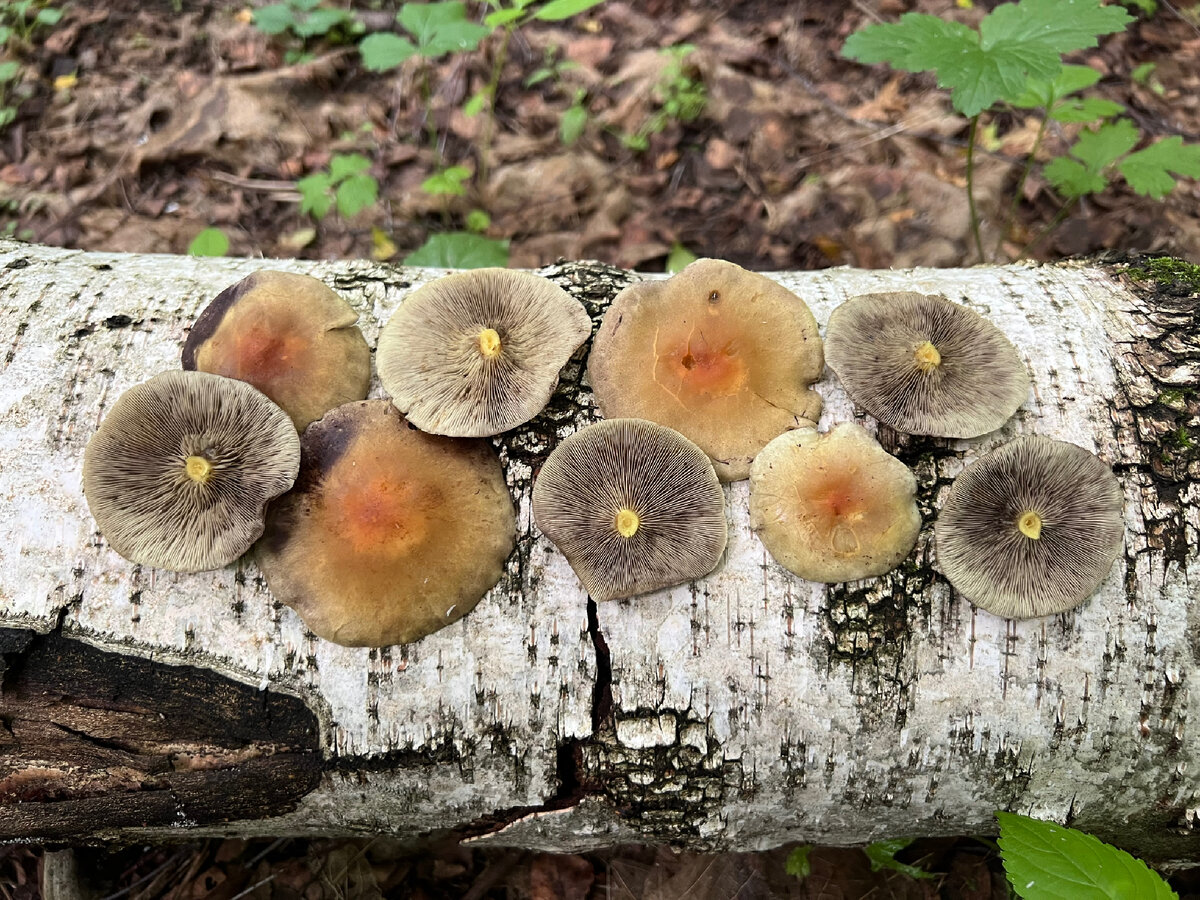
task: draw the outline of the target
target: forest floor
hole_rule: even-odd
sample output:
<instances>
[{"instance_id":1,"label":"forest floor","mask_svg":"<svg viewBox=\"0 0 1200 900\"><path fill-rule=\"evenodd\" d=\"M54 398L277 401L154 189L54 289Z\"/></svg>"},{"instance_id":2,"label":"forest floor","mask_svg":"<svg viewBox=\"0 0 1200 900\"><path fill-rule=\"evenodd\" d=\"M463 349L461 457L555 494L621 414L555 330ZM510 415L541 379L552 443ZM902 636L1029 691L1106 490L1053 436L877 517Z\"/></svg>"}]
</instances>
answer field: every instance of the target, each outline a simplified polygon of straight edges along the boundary
<instances>
[{"instance_id":1,"label":"forest floor","mask_svg":"<svg viewBox=\"0 0 1200 900\"><path fill-rule=\"evenodd\" d=\"M687 0L610 0L564 23L532 23L517 30L502 56L499 34L473 51L411 61L385 74L365 71L350 35L335 27L326 37L269 36L256 26L247 5L223 2L115 0L104 3L63 2L63 19L8 41L20 75L0 84L0 106L16 116L0 133L0 232L44 243L97 250L182 253L205 228L221 229L234 256L402 259L434 235L467 229L508 244L510 266L535 267L564 258L595 258L626 267L662 271L671 255L716 256L759 270L976 264L965 191L967 126L930 75L907 75L842 59L839 48L853 30L915 9L976 24L993 3L946 0L764 0L719 4ZM188 900L368 898L693 898L951 898L995 900L1009 897L994 845L968 838L915 842L898 857L935 875L922 880L888 868L875 873L860 850L817 848L803 881L784 872L788 848L761 854L706 856L632 847L586 857L471 850L449 837L417 848L390 841L216 841L82 853L78 861L95 897ZM1185 180L1161 202L1118 185L1084 199L1042 240L1063 204L1036 166L1012 203L1040 120L1008 108L983 119L975 181L986 261L1059 257L1111 249L1163 252L1200 262L1200 182ZM1103 74L1092 94L1119 103L1148 140L1174 135L1200 142L1200 4L1158 2L1157 11L1071 59ZM350 216L303 213L297 181L357 155L367 159L378 197ZM0 894L7 900L37 896L44 857L38 849L0 849ZM397 4L376 0L357 12L368 32L392 31ZM1061 154L1082 126L1055 124L1048 131L1039 161ZM498 70L494 118L463 109ZM431 192L425 180L449 169L450 193ZM1200 896L1200 878L1175 880L1183 896Z\"/></svg>"}]
</instances>

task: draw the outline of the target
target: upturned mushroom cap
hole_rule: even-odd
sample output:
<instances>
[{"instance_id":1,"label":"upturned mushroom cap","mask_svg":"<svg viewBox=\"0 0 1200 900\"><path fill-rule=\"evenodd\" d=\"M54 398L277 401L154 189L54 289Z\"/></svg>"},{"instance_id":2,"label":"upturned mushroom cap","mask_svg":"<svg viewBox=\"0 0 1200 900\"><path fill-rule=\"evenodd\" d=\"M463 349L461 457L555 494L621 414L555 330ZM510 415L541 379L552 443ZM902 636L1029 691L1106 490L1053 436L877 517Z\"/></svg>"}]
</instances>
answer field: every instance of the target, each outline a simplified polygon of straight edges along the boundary
<instances>
[{"instance_id":1,"label":"upturned mushroom cap","mask_svg":"<svg viewBox=\"0 0 1200 900\"><path fill-rule=\"evenodd\" d=\"M915 500L916 480L909 468L888 453L858 424L842 424L824 436L809 428L787 432L770 442L755 458L750 475L750 523L775 561L806 580L830 583L849 581L883 574L898 565L914 547L922 522Z\"/></svg>"},{"instance_id":2,"label":"upturned mushroom cap","mask_svg":"<svg viewBox=\"0 0 1200 900\"><path fill-rule=\"evenodd\" d=\"M219 568L240 557L263 532L265 504L293 486L300 460L300 441L289 417L262 393L246 383L201 372L168 371L129 389L115 402L85 449L82 482L89 508L107 542L118 554L136 563L175 571L190 572Z\"/></svg>"},{"instance_id":3,"label":"upturned mushroom cap","mask_svg":"<svg viewBox=\"0 0 1200 900\"><path fill-rule=\"evenodd\" d=\"M347 302L321 281L310 276L274 271L255 272L221 292L198 317L184 345L182 367L217 374L251 383L286 411L299 431L337 405L366 398L370 379L370 350L360 330L354 325L359 316Z\"/></svg>"},{"instance_id":4,"label":"upturned mushroom cap","mask_svg":"<svg viewBox=\"0 0 1200 900\"><path fill-rule=\"evenodd\" d=\"M826 359L851 397L880 421L904 433L957 438L975 437L1000 428L1026 399L1029 389L1029 375L1014 346L996 327L978 314L945 298L909 292L863 294L839 306L831 315L826 336Z\"/></svg>"},{"instance_id":5,"label":"upturned mushroom cap","mask_svg":"<svg viewBox=\"0 0 1200 900\"><path fill-rule=\"evenodd\" d=\"M803 300L771 279L721 260L701 259L666 281L637 283L620 292L605 315L589 357L589 376L598 402L606 417L639 417L674 428L707 452L723 482L747 478L751 459L769 441L789 428L815 423L821 412L821 399L809 386L820 376L824 362L816 321Z\"/></svg>"},{"instance_id":6,"label":"upturned mushroom cap","mask_svg":"<svg viewBox=\"0 0 1200 900\"><path fill-rule=\"evenodd\" d=\"M938 566L957 590L975 604L1000 616L1015 618L1045 616L1074 608L1091 595L1105 578L1122 547L1124 532L1122 489L1110 468L1093 454L1076 445L1039 436L1024 436L1004 445L973 463L956 478L934 528Z\"/></svg>"},{"instance_id":7,"label":"upturned mushroom cap","mask_svg":"<svg viewBox=\"0 0 1200 900\"><path fill-rule=\"evenodd\" d=\"M369 400L337 407L304 431L301 469L295 489L270 507L265 535L257 548L258 560L274 597L295 609L311 631L328 640L351 646L378 646L415 641L465 616L498 581L515 542L515 513L498 457L487 443L432 436L412 428L388 400Z\"/></svg>"},{"instance_id":8,"label":"upturned mushroom cap","mask_svg":"<svg viewBox=\"0 0 1200 900\"><path fill-rule=\"evenodd\" d=\"M557 383L560 370L590 334L591 321L581 304L547 279L532 274L497 268L485 268L449 275L425 285L406 298L382 330L378 346L377 363L380 379L393 401L415 426L429 433L469 437L489 436L517 427L537 415L547 404Z\"/></svg>"},{"instance_id":9,"label":"upturned mushroom cap","mask_svg":"<svg viewBox=\"0 0 1200 900\"><path fill-rule=\"evenodd\" d=\"M715 568L726 545L727 533L723 492L707 455L674 430L642 420L618 418L587 426L562 441L547 458L533 488L533 513L538 527L564 554L589 594L598 601L623 598L704 577Z\"/></svg>"}]
</instances>

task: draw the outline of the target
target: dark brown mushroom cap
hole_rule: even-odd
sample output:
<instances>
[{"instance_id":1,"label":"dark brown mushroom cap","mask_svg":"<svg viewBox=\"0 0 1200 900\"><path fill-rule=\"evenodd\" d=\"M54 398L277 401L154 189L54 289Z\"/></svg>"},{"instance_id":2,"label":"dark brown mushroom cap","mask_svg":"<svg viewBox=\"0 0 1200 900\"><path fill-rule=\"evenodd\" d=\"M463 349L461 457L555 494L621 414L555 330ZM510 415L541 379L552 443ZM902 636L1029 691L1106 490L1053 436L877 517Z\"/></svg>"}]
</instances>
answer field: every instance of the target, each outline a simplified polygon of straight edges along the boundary
<instances>
[{"instance_id":1,"label":"dark brown mushroom cap","mask_svg":"<svg viewBox=\"0 0 1200 900\"><path fill-rule=\"evenodd\" d=\"M836 308L828 324L825 347L828 364L837 374L849 396L882 422L904 433L959 438L975 437L1002 427L1025 400L1029 390L1029 375L1015 348L998 328L971 310L941 297L908 292L862 294Z\"/></svg>"},{"instance_id":2,"label":"dark brown mushroom cap","mask_svg":"<svg viewBox=\"0 0 1200 900\"><path fill-rule=\"evenodd\" d=\"M562 441L549 456L539 474L533 490L533 514L538 527L562 551L590 595L598 601L622 598L701 578L715 568L726 545L727 533L723 492L708 456L686 438L669 428L637 419L614 419L587 426Z\"/></svg>"},{"instance_id":3,"label":"dark brown mushroom cap","mask_svg":"<svg viewBox=\"0 0 1200 900\"><path fill-rule=\"evenodd\" d=\"M497 268L486 268L448 275L420 288L404 300L380 333L377 361L380 380L396 405L415 426L429 433L468 437L490 436L516 427L537 415L546 405L557 383L560 370L590 334L591 321L581 304L547 279L528 273Z\"/></svg>"},{"instance_id":4,"label":"dark brown mushroom cap","mask_svg":"<svg viewBox=\"0 0 1200 900\"><path fill-rule=\"evenodd\" d=\"M347 302L321 281L310 276L274 271L261 271L252 274L221 292L202 312L190 332L183 351L182 367L243 380L257 387L290 415L298 432L336 406L367 397L370 378L370 350L360 330L354 325L359 316Z\"/></svg>"},{"instance_id":5,"label":"dark brown mushroom cap","mask_svg":"<svg viewBox=\"0 0 1200 900\"><path fill-rule=\"evenodd\" d=\"M751 459L769 441L788 429L817 422L822 400L809 386L820 376L824 363L816 321L804 301L775 281L721 260L701 259L665 281L637 283L620 292L605 315L589 357L589 376L598 403L606 417L637 417L672 427L701 447L713 461L718 476L725 482L747 478Z\"/></svg>"},{"instance_id":6,"label":"dark brown mushroom cap","mask_svg":"<svg viewBox=\"0 0 1200 900\"><path fill-rule=\"evenodd\" d=\"M498 458L488 443L432 436L412 428L389 401L369 400L337 407L304 431L301 469L295 489L270 507L266 532L256 554L274 597L295 609L311 631L328 640L351 646L380 646L415 641L464 617L499 580L515 540L515 513Z\"/></svg>"},{"instance_id":7,"label":"dark brown mushroom cap","mask_svg":"<svg viewBox=\"0 0 1200 900\"><path fill-rule=\"evenodd\" d=\"M1050 615L1078 606L1098 588L1121 550L1124 532L1122 489L1110 468L1093 454L1076 445L1039 436L1024 436L1004 445L973 463L956 478L934 528L939 569L968 600L1002 617L1023 618Z\"/></svg>"},{"instance_id":8,"label":"dark brown mushroom cap","mask_svg":"<svg viewBox=\"0 0 1200 900\"><path fill-rule=\"evenodd\" d=\"M907 466L889 454L858 424L842 424L823 436L812 429L793 430L774 439L755 457L750 474L750 524L774 559L795 574L809 580L830 583L849 581L883 574L898 565L912 549L920 532L921 518L915 501L916 479Z\"/></svg>"},{"instance_id":9,"label":"dark brown mushroom cap","mask_svg":"<svg viewBox=\"0 0 1200 900\"><path fill-rule=\"evenodd\" d=\"M82 480L88 505L103 535L116 552L135 563L187 573L218 568L240 557L263 532L265 504L293 486L300 460L300 441L289 417L257 389L243 382L201 372L168 371L129 389L114 403L85 450Z\"/></svg>"}]
</instances>

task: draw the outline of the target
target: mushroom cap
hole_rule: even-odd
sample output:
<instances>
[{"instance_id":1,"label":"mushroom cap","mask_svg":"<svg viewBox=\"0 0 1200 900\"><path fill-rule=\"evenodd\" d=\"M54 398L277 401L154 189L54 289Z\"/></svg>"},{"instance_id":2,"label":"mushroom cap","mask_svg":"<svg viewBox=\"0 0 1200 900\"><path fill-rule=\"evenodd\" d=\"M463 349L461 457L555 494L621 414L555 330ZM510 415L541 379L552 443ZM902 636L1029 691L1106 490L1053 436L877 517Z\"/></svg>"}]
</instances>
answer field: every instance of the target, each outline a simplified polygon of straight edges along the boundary
<instances>
[{"instance_id":1,"label":"mushroom cap","mask_svg":"<svg viewBox=\"0 0 1200 900\"><path fill-rule=\"evenodd\" d=\"M1069 443L1038 436L1022 436L1002 446L973 463L956 478L934 526L938 567L958 591L973 603L1002 617L1023 618L1054 614L1077 606L1098 589L1122 548L1124 532L1122 489L1111 469L1089 451Z\"/></svg>"},{"instance_id":2,"label":"mushroom cap","mask_svg":"<svg viewBox=\"0 0 1200 900\"><path fill-rule=\"evenodd\" d=\"M1000 330L972 310L941 297L909 292L865 294L843 303L831 315L826 334L826 358L850 396L880 421L904 433L957 438L975 437L1000 428L1026 399L1030 384L1027 371L1016 350Z\"/></svg>"},{"instance_id":3,"label":"mushroom cap","mask_svg":"<svg viewBox=\"0 0 1200 900\"><path fill-rule=\"evenodd\" d=\"M549 402L561 369L590 334L592 322L582 304L547 279L528 273L498 268L484 268L449 275L421 287L405 299L379 334L377 363L380 380L395 404L415 426L429 433L468 437L490 436L517 427L537 415Z\"/></svg>"},{"instance_id":4,"label":"mushroom cap","mask_svg":"<svg viewBox=\"0 0 1200 900\"><path fill-rule=\"evenodd\" d=\"M620 292L605 315L589 357L589 376L598 403L606 417L638 417L669 426L696 443L709 455L722 481L748 478L750 461L767 442L788 429L817 421L822 399L808 386L820 376L824 363L816 321L803 300L773 280L722 260L700 259L667 280L635 284Z\"/></svg>"},{"instance_id":5,"label":"mushroom cap","mask_svg":"<svg viewBox=\"0 0 1200 900\"><path fill-rule=\"evenodd\" d=\"M714 570L726 546L727 532L723 492L710 460L699 448L670 428L638 419L614 419L587 426L563 440L549 455L538 476L533 492L533 514L538 527L564 554L587 591L597 601L623 598L700 578Z\"/></svg>"},{"instance_id":6,"label":"mushroom cap","mask_svg":"<svg viewBox=\"0 0 1200 900\"><path fill-rule=\"evenodd\" d=\"M250 384L202 372L166 371L124 392L113 405L85 449L82 482L89 508L107 542L118 554L136 563L184 573L219 568L240 557L263 532L265 505L293 485L300 463L300 441L286 413Z\"/></svg>"},{"instance_id":7,"label":"mushroom cap","mask_svg":"<svg viewBox=\"0 0 1200 900\"><path fill-rule=\"evenodd\" d=\"M432 436L412 428L388 400L367 400L337 407L307 429L302 438L302 461L296 488L270 507L265 535L257 548L257 559L275 598L295 609L312 632L336 643L352 646L380 646L415 641L464 617L499 580L515 541L515 513L498 457L487 443Z\"/></svg>"},{"instance_id":8,"label":"mushroom cap","mask_svg":"<svg viewBox=\"0 0 1200 900\"><path fill-rule=\"evenodd\" d=\"M772 441L755 457L750 476L750 524L774 559L783 566L806 580L830 583L849 581L883 574L898 565L912 550L921 528L921 518L915 501L916 479L908 467L885 451L863 427L848 422L823 435L806 428L785 433Z\"/></svg>"},{"instance_id":9,"label":"mushroom cap","mask_svg":"<svg viewBox=\"0 0 1200 900\"><path fill-rule=\"evenodd\" d=\"M204 309L191 330L183 348L182 365L185 370L195 369L252 383L287 412L299 432L336 405L366 398L370 380L370 350L360 330L354 325L359 316L349 304L323 282L310 276L276 271L257 271L224 290Z\"/></svg>"}]
</instances>

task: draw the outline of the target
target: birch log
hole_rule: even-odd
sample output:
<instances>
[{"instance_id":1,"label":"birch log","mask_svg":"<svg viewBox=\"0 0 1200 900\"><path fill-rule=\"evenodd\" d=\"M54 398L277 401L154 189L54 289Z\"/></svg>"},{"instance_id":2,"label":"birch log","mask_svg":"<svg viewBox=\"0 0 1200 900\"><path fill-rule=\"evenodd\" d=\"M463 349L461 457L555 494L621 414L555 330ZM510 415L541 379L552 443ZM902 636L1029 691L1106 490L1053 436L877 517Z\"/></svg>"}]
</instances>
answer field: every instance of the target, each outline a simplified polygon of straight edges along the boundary
<instances>
[{"instance_id":1,"label":"birch log","mask_svg":"<svg viewBox=\"0 0 1200 900\"><path fill-rule=\"evenodd\" d=\"M722 849L761 849L794 840L846 845L897 836L991 833L996 808L1067 821L1160 861L1200 855L1200 607L1200 489L1200 343L1197 294L1130 279L1122 262L901 271L833 270L772 275L807 300L822 325L838 302L858 293L901 289L944 294L983 313L1014 341L1034 376L1031 397L1005 429L970 442L907 437L880 426L850 403L831 372L817 385L826 402L821 427L855 418L917 472L925 527L911 558L887 577L831 587L801 581L774 564L748 529L747 482L727 486L731 525L727 559L704 581L618 603L590 604L565 561L533 527L528 504L532 476L554 441L595 416L578 355L549 408L528 426L496 440L519 511L519 542L502 583L462 622L412 645L373 650L340 648L310 635L292 611L273 601L251 559L212 573L179 575L139 568L114 555L94 528L79 485L83 446L122 390L178 363L189 322L221 288L262 267L321 276L358 308L368 341L411 289L441 273L366 263L203 259L88 253L0 243L0 659L0 839L72 841L206 835L410 835L446 828L487 843L573 851L633 840ZM1019 433L1041 433L1088 447L1114 466L1126 494L1126 549L1097 594L1076 612L1015 623L973 608L936 573L931 523L953 477L972 460ZM636 276L598 264L560 264L543 271L599 315L613 294Z\"/></svg>"}]
</instances>

